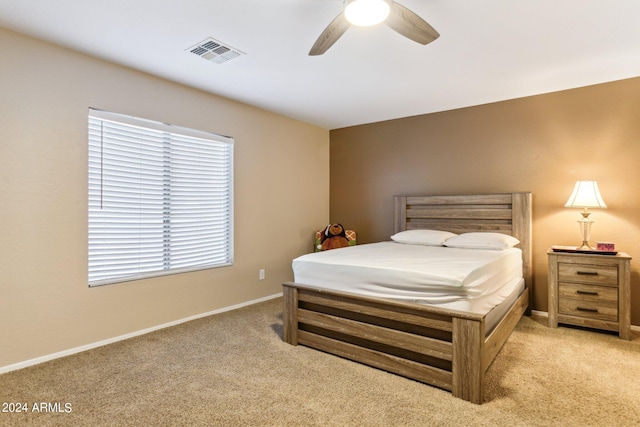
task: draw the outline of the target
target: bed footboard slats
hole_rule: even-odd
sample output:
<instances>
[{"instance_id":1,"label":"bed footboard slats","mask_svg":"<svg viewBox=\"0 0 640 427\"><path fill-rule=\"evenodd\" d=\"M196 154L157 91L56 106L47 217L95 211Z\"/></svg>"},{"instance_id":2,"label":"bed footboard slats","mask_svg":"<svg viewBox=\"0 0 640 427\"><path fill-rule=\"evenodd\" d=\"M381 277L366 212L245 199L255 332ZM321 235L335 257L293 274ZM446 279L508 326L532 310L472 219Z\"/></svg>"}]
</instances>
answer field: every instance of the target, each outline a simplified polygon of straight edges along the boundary
<instances>
[{"instance_id":1,"label":"bed footboard slats","mask_svg":"<svg viewBox=\"0 0 640 427\"><path fill-rule=\"evenodd\" d=\"M360 338L364 340L389 346L398 347L413 352L449 361L452 361L452 346L450 342L446 342L397 330L387 328L322 313L315 312L303 309L298 309L298 322L318 327L329 331L333 331L345 336Z\"/></svg>"},{"instance_id":2,"label":"bed footboard slats","mask_svg":"<svg viewBox=\"0 0 640 427\"><path fill-rule=\"evenodd\" d=\"M364 301L342 293L316 291L290 287L286 283L284 287L286 304L284 337L287 342L308 346L436 386L451 391L453 386L453 364L454 354L452 317L418 307L390 301Z\"/></svg>"},{"instance_id":3,"label":"bed footboard slats","mask_svg":"<svg viewBox=\"0 0 640 427\"><path fill-rule=\"evenodd\" d=\"M346 298L327 293L317 294L301 290L297 293L299 301L310 303L332 308L375 317L386 320L402 322L408 325L417 325L432 329L448 332L452 331L451 316L440 316L432 314L429 316L417 315L397 307L395 311L390 311L379 304L373 304L367 305L363 302L357 303L351 302Z\"/></svg>"},{"instance_id":4,"label":"bed footboard slats","mask_svg":"<svg viewBox=\"0 0 640 427\"><path fill-rule=\"evenodd\" d=\"M452 372L409 360L372 349L367 348L301 330L297 333L300 344L314 348L319 350L362 363L390 372L432 385L446 390L451 391L452 387Z\"/></svg>"}]
</instances>

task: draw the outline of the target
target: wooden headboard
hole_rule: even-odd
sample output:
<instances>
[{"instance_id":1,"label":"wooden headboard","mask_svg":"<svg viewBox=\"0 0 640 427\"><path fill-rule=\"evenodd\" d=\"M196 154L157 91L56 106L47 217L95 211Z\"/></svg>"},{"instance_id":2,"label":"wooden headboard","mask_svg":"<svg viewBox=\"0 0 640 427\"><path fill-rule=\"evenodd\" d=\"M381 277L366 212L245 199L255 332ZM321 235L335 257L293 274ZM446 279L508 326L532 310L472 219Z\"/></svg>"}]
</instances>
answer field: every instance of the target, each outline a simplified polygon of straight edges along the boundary
<instances>
[{"instance_id":1,"label":"wooden headboard","mask_svg":"<svg viewBox=\"0 0 640 427\"><path fill-rule=\"evenodd\" d=\"M532 265L532 198L530 192L466 195L394 196L394 232L413 229L430 229L454 232L458 234L468 232L497 232L515 236L520 242L519 246L523 253L523 272L526 285L531 288L533 276Z\"/></svg>"}]
</instances>

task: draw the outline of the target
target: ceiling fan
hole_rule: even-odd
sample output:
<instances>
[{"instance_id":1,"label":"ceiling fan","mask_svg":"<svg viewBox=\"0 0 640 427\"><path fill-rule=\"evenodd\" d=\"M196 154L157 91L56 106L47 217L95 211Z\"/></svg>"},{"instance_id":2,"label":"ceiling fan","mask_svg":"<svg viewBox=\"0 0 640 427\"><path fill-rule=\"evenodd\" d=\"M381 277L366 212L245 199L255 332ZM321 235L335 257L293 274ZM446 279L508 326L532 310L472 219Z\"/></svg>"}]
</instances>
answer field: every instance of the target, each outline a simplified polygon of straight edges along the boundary
<instances>
[{"instance_id":1,"label":"ceiling fan","mask_svg":"<svg viewBox=\"0 0 640 427\"><path fill-rule=\"evenodd\" d=\"M418 15L393 0L342 0L345 5L344 11L333 20L320 35L309 52L310 56L323 55L352 25L363 26L370 26L383 22L389 27L398 33L418 43L425 45L433 41L439 37L439 33Z\"/></svg>"}]
</instances>

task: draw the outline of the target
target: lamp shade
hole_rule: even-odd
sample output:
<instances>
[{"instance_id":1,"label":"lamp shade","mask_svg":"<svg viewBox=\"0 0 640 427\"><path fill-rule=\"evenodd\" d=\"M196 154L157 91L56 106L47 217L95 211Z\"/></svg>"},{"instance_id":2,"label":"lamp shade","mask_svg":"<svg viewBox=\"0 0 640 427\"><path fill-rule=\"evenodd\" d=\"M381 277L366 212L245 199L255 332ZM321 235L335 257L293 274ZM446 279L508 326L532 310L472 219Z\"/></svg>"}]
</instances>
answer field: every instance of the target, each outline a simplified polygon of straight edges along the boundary
<instances>
[{"instance_id":1,"label":"lamp shade","mask_svg":"<svg viewBox=\"0 0 640 427\"><path fill-rule=\"evenodd\" d=\"M387 0L353 0L348 1L344 12L347 20L352 24L358 26L371 26L383 22L388 16L390 12L390 6Z\"/></svg>"},{"instance_id":2,"label":"lamp shade","mask_svg":"<svg viewBox=\"0 0 640 427\"><path fill-rule=\"evenodd\" d=\"M579 208L605 208L607 207L602 198L599 191L598 186L596 181L577 181L571 195L567 201L564 207Z\"/></svg>"}]
</instances>

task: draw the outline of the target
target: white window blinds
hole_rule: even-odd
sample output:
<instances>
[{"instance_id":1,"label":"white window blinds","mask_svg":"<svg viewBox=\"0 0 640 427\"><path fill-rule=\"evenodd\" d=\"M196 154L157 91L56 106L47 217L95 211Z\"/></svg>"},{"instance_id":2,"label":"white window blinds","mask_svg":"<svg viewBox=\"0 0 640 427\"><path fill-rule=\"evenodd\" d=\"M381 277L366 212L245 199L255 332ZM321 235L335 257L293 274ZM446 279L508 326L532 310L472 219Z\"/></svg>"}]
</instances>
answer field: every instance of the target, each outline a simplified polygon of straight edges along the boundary
<instances>
[{"instance_id":1,"label":"white window blinds","mask_svg":"<svg viewBox=\"0 0 640 427\"><path fill-rule=\"evenodd\" d=\"M90 286L94 286L160 275L229 265L233 264L233 142L231 138L132 117L91 109L89 113L89 227L88 280Z\"/></svg>"}]
</instances>

